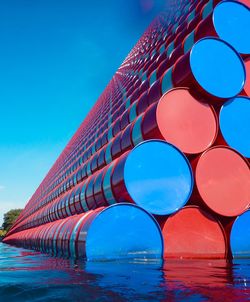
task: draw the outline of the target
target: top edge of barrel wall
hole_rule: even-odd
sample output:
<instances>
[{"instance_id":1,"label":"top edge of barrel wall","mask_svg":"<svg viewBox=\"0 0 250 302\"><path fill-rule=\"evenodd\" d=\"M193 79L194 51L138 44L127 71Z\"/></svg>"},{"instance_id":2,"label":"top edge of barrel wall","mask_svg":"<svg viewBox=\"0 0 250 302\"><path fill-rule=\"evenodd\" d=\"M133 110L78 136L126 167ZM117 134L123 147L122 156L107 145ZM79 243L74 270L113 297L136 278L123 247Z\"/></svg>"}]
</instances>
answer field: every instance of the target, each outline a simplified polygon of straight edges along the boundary
<instances>
[{"instance_id":1,"label":"top edge of barrel wall","mask_svg":"<svg viewBox=\"0 0 250 302\"><path fill-rule=\"evenodd\" d=\"M72 138L72 140L73 140L73 139Z\"/></svg>"},{"instance_id":2,"label":"top edge of barrel wall","mask_svg":"<svg viewBox=\"0 0 250 302\"><path fill-rule=\"evenodd\" d=\"M137 64L141 64L151 60L155 60L159 55L160 46L163 39L165 43L176 36L186 18L193 19L196 14L200 15L201 10L204 17L216 4L222 1L213 1L166 1L169 7L167 11L154 20L125 59L118 70L105 89L103 93L98 99L96 103L63 151L28 203L12 229L14 228L45 199L54 200L57 196L53 190L58 184L60 179L64 179L71 183L72 171L75 171L73 167L80 164L75 162L81 157L82 147L87 145L91 141L96 139L96 131L100 131L100 125L106 117L110 117L111 123L114 116L119 110L118 103L122 103L130 98L136 89L140 88L143 82L137 70ZM142 51L148 57L140 58ZM134 93L132 100L137 98ZM117 130L112 129L117 135ZM50 191L51 198L47 195ZM97 152L95 147L93 152ZM69 188L72 192L72 187Z\"/></svg>"}]
</instances>

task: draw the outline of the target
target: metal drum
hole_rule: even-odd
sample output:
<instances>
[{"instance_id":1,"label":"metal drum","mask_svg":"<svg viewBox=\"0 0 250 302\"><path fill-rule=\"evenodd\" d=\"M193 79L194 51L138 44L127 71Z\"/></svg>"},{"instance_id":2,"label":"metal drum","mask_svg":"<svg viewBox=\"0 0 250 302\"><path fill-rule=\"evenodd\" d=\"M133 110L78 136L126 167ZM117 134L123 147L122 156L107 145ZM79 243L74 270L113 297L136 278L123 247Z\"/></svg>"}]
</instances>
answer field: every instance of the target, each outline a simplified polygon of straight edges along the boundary
<instances>
[{"instance_id":1,"label":"metal drum","mask_svg":"<svg viewBox=\"0 0 250 302\"><path fill-rule=\"evenodd\" d=\"M236 49L239 53L244 54L250 54L250 10L247 6L242 3L234 1L226 0L228 1L223 1L216 6L213 11L213 18L214 28L219 37L223 40L226 41Z\"/></svg>"},{"instance_id":2,"label":"metal drum","mask_svg":"<svg viewBox=\"0 0 250 302\"><path fill-rule=\"evenodd\" d=\"M216 138L218 129L217 124L217 118L212 106L208 105L200 98L192 94L190 90L186 88L177 88L171 90L161 97L158 105L156 115L157 123L161 133L166 141L178 147L183 152L187 154L194 154L201 153L213 144Z\"/></svg>"},{"instance_id":3,"label":"metal drum","mask_svg":"<svg viewBox=\"0 0 250 302\"><path fill-rule=\"evenodd\" d=\"M220 125L220 129L225 140L229 146L235 149L239 152L245 157L250 158L250 98L246 97L237 97L230 100L223 105L220 111L220 119L219 117Z\"/></svg>"},{"instance_id":4,"label":"metal drum","mask_svg":"<svg viewBox=\"0 0 250 302\"><path fill-rule=\"evenodd\" d=\"M175 87L180 86L191 86L212 99L224 99L234 97L242 91L245 83L245 69L244 64L241 58L238 54L229 44L222 40L210 37L208 38L204 38L195 43L190 52L179 59L175 64L172 70L169 70L170 74L165 75L162 81L164 85L171 85ZM164 82L166 76L167 83Z\"/></svg>"},{"instance_id":5,"label":"metal drum","mask_svg":"<svg viewBox=\"0 0 250 302\"><path fill-rule=\"evenodd\" d=\"M135 205L123 203L111 206L103 210L95 217L88 230L86 240L86 256L88 260L102 260L125 259L156 259L162 257L163 249L163 242L160 227L151 215L144 210Z\"/></svg>"},{"instance_id":6,"label":"metal drum","mask_svg":"<svg viewBox=\"0 0 250 302\"><path fill-rule=\"evenodd\" d=\"M162 231L164 242L164 258L225 258L227 254L227 244L225 234L222 226L217 219L208 213L195 206L187 206L182 209L165 220L162 226Z\"/></svg>"},{"instance_id":7,"label":"metal drum","mask_svg":"<svg viewBox=\"0 0 250 302\"><path fill-rule=\"evenodd\" d=\"M151 213L159 215L167 215L176 211L186 204L192 192L193 186L193 178L191 169L188 161L182 152L172 145L160 140L149 140L140 144L129 153L124 164L124 180L125 186L129 195L135 203Z\"/></svg>"},{"instance_id":8,"label":"metal drum","mask_svg":"<svg viewBox=\"0 0 250 302\"><path fill-rule=\"evenodd\" d=\"M209 149L202 154L199 159L195 171L195 175L196 185L201 198L208 208L217 214L230 217L241 215L249 207L250 199L250 171L249 166L245 158L234 150L228 147L218 146Z\"/></svg>"}]
</instances>

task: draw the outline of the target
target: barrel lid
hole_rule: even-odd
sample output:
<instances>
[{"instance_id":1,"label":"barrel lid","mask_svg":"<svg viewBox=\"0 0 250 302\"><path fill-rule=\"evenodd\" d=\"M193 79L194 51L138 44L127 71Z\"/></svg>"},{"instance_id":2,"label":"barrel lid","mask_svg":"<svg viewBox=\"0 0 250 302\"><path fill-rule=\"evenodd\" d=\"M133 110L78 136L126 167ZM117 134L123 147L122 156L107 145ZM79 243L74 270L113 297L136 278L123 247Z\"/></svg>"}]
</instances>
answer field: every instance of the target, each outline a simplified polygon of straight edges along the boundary
<instances>
[{"instance_id":1,"label":"barrel lid","mask_svg":"<svg viewBox=\"0 0 250 302\"><path fill-rule=\"evenodd\" d=\"M167 215L176 211L186 204L192 192L193 186L193 179L192 172L188 160L182 152L174 146L162 140L148 140L137 145L129 154L126 160L124 170L124 181L128 192L134 202L148 211L153 214L160 215Z\"/></svg>"},{"instance_id":2,"label":"barrel lid","mask_svg":"<svg viewBox=\"0 0 250 302\"><path fill-rule=\"evenodd\" d=\"M222 258L226 257L227 245L223 228L219 222L209 214L203 211L199 208L195 206L189 206L182 209L168 218L165 223L162 230L164 242L164 258L170 258Z\"/></svg>"},{"instance_id":3,"label":"barrel lid","mask_svg":"<svg viewBox=\"0 0 250 302\"><path fill-rule=\"evenodd\" d=\"M218 146L209 149L202 154L197 163L195 174L196 184L201 197L207 206L213 211L218 214L226 216L236 216L241 214L248 208L250 200L250 173L249 166L245 158L231 148L223 146Z\"/></svg>"},{"instance_id":4,"label":"barrel lid","mask_svg":"<svg viewBox=\"0 0 250 302\"><path fill-rule=\"evenodd\" d=\"M196 154L202 152L212 145L217 135L217 118L212 106L200 101L196 96L192 95L188 88L175 88L163 95L158 104L156 115L158 127L165 140L179 148L183 152L189 154Z\"/></svg>"},{"instance_id":5,"label":"barrel lid","mask_svg":"<svg viewBox=\"0 0 250 302\"><path fill-rule=\"evenodd\" d=\"M247 6L242 3L235 1L229 0L231 1L223 1L218 4L214 9L213 14L213 19L214 27L216 32L220 38L226 41L234 47L239 53L244 54L250 54L250 10Z\"/></svg>"},{"instance_id":6,"label":"barrel lid","mask_svg":"<svg viewBox=\"0 0 250 302\"><path fill-rule=\"evenodd\" d=\"M199 40L192 48L190 54L190 65L193 75L198 83L206 92L215 97L220 98L230 98L235 96L240 93L244 86L246 77L244 64L241 58L238 54L229 44L222 40L215 38L210 37Z\"/></svg>"},{"instance_id":7,"label":"barrel lid","mask_svg":"<svg viewBox=\"0 0 250 302\"><path fill-rule=\"evenodd\" d=\"M230 100L223 105L220 112L220 128L223 136L228 145L235 149L239 152L245 157L250 158L250 98L246 97L237 97Z\"/></svg>"},{"instance_id":8,"label":"barrel lid","mask_svg":"<svg viewBox=\"0 0 250 302\"><path fill-rule=\"evenodd\" d=\"M91 224L88 230L86 240L86 254L88 260L103 260L126 259L133 259L137 258L150 259L161 258L163 253L163 241L160 228L155 219L147 212L143 209L135 205L127 203L119 203L106 208L97 215Z\"/></svg>"}]
</instances>

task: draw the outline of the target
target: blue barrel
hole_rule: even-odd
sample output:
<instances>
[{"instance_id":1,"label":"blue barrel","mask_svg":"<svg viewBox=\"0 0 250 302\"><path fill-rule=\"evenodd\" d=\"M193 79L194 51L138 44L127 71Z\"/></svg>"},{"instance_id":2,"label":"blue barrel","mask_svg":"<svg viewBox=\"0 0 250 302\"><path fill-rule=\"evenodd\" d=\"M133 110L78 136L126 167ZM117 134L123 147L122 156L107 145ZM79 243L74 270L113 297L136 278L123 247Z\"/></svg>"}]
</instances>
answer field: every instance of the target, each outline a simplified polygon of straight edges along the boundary
<instances>
[{"instance_id":1,"label":"blue barrel","mask_svg":"<svg viewBox=\"0 0 250 302\"><path fill-rule=\"evenodd\" d=\"M234 97L242 91L245 83L246 74L244 64L240 56L228 43L216 38L204 38L195 43L190 54L190 68L195 79L204 90L213 96L220 98L229 98Z\"/></svg>"},{"instance_id":2,"label":"blue barrel","mask_svg":"<svg viewBox=\"0 0 250 302\"><path fill-rule=\"evenodd\" d=\"M249 258L250 256L250 210L248 210L238 217L233 224L230 236L230 242L232 254L234 258Z\"/></svg>"},{"instance_id":3,"label":"blue barrel","mask_svg":"<svg viewBox=\"0 0 250 302\"><path fill-rule=\"evenodd\" d=\"M86 240L86 256L89 261L101 260L130 259L157 259L162 258L163 252L163 240L160 228L157 222L151 215L141 208L135 205L126 203L119 203L111 206L105 209L97 215L91 224L88 230Z\"/></svg>"},{"instance_id":4,"label":"blue barrel","mask_svg":"<svg viewBox=\"0 0 250 302\"><path fill-rule=\"evenodd\" d=\"M158 215L167 215L175 212L184 206L188 201L193 189L193 177L191 168L187 159L183 153L173 145L161 140L149 140L141 143L134 148L129 154L126 160L124 170L124 180L126 188L133 201L138 205L145 209L149 212Z\"/></svg>"},{"instance_id":5,"label":"blue barrel","mask_svg":"<svg viewBox=\"0 0 250 302\"><path fill-rule=\"evenodd\" d=\"M234 47L239 53L244 54L250 54L250 10L247 6L242 3L229 0L231 1L223 1L216 6L213 12L213 17L214 27L216 32L220 38L226 41Z\"/></svg>"},{"instance_id":6,"label":"blue barrel","mask_svg":"<svg viewBox=\"0 0 250 302\"><path fill-rule=\"evenodd\" d=\"M235 149L239 152L245 157L250 158L250 98L246 97L237 97L230 100L223 105L220 112L219 123L220 121L220 128L223 136L225 140L229 146Z\"/></svg>"}]
</instances>

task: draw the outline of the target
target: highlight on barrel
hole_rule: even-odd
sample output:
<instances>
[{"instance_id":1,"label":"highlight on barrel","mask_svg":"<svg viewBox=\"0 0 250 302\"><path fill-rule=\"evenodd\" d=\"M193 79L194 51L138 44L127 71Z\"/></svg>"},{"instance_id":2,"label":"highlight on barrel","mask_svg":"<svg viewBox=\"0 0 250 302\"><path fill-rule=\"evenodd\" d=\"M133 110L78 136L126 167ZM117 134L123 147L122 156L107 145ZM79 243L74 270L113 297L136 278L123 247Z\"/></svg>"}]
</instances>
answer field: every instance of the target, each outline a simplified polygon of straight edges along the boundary
<instances>
[{"instance_id":1,"label":"highlight on barrel","mask_svg":"<svg viewBox=\"0 0 250 302\"><path fill-rule=\"evenodd\" d=\"M227 243L224 231L222 226L218 220L208 213L195 206L187 206L182 209L168 218L166 220L162 226L162 231L164 243L164 258L225 258L227 254Z\"/></svg>"},{"instance_id":2,"label":"highlight on barrel","mask_svg":"<svg viewBox=\"0 0 250 302\"><path fill-rule=\"evenodd\" d=\"M196 96L187 88L175 88L163 95L158 103L156 115L157 123L160 131L166 141L176 146L183 152L187 154L194 154L201 153L212 145L216 138L218 129L216 113L210 105L205 103L200 97L200 99Z\"/></svg>"},{"instance_id":3,"label":"highlight on barrel","mask_svg":"<svg viewBox=\"0 0 250 302\"><path fill-rule=\"evenodd\" d=\"M124 170L124 180L126 188L133 201L140 206L152 214L161 215L168 215L178 210L186 204L192 192L193 186L193 175L188 161L184 154L174 146L162 140L149 140L143 142L138 145L131 151L126 159Z\"/></svg>"},{"instance_id":4,"label":"highlight on barrel","mask_svg":"<svg viewBox=\"0 0 250 302\"><path fill-rule=\"evenodd\" d=\"M223 105L220 111L220 117L219 119L221 132L225 140L229 146L235 149L239 152L245 157L250 158L250 98L246 97L237 97L230 100Z\"/></svg>"},{"instance_id":5,"label":"highlight on barrel","mask_svg":"<svg viewBox=\"0 0 250 302\"><path fill-rule=\"evenodd\" d=\"M209 208L214 212L220 215L231 217L240 215L249 207L250 199L250 172L249 165L245 158L238 152L226 146L217 146L209 149L200 156L195 169L195 175L196 185L201 198L208 208Z\"/></svg>"},{"instance_id":6,"label":"highlight on barrel","mask_svg":"<svg viewBox=\"0 0 250 302\"><path fill-rule=\"evenodd\" d=\"M218 35L221 39L226 41L234 47L239 53L244 54L250 54L250 10L247 6L242 3L236 1L228 0L227 1L223 1L216 6L213 11L213 16L214 28Z\"/></svg>"},{"instance_id":7,"label":"highlight on barrel","mask_svg":"<svg viewBox=\"0 0 250 302\"><path fill-rule=\"evenodd\" d=\"M161 258L163 253L163 242L160 227L154 218L147 212L141 208L135 205L126 203L120 203L109 207L100 212L95 218L89 227L86 238L86 256L88 260L95 260L130 259L154 259Z\"/></svg>"},{"instance_id":8,"label":"highlight on barrel","mask_svg":"<svg viewBox=\"0 0 250 302\"><path fill-rule=\"evenodd\" d=\"M240 93L244 86L246 74L244 64L240 56L229 44L222 40L210 37L202 39L195 43L191 50L190 57L190 65L193 75L200 86L207 92L213 96L220 98L230 98L235 96Z\"/></svg>"},{"instance_id":9,"label":"highlight on barrel","mask_svg":"<svg viewBox=\"0 0 250 302\"><path fill-rule=\"evenodd\" d=\"M233 224L230 235L230 241L232 256L235 258L249 258L250 256L250 222L249 224L250 218L250 210L248 210L242 214L238 217L236 219Z\"/></svg>"}]
</instances>

